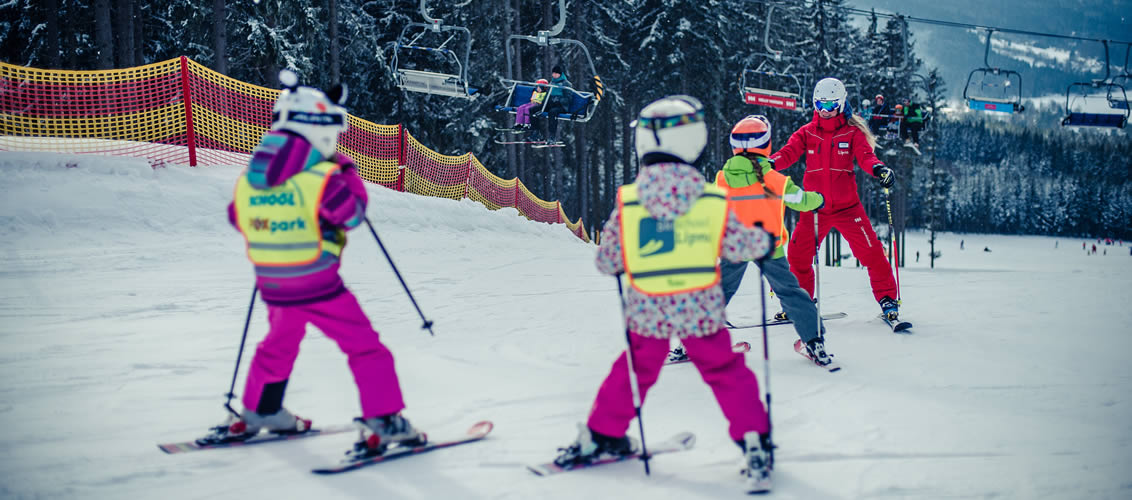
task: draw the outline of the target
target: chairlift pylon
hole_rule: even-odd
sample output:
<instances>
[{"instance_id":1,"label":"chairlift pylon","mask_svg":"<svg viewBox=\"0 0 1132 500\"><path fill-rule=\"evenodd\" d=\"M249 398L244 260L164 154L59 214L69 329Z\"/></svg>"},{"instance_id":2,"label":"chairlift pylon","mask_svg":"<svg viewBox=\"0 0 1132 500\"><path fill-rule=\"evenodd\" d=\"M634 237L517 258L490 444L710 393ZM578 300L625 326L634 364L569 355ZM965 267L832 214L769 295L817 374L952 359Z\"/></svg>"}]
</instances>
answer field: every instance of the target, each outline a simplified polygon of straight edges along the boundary
<instances>
[{"instance_id":1,"label":"chairlift pylon","mask_svg":"<svg viewBox=\"0 0 1132 500\"><path fill-rule=\"evenodd\" d=\"M1111 128L1123 128L1127 123L1130 114L1126 90L1123 86L1109 79L1110 74L1109 61L1108 40L1103 42L1105 53L1105 77L1101 79L1095 79L1089 82L1076 82L1069 85L1066 92L1066 104L1065 108L1066 116L1062 119L1061 126L1081 126ZM1088 108L1084 107L1074 110L1072 104L1076 101L1080 101L1087 105L1090 98L1101 100L1101 89L1104 89L1103 94L1107 109L1116 109L1122 111L1117 113L1109 113L1101 112L1096 108ZM1074 89L1084 89L1080 92L1074 94ZM1078 99L1070 100L1075 94Z\"/></svg>"},{"instance_id":2,"label":"chairlift pylon","mask_svg":"<svg viewBox=\"0 0 1132 500\"><path fill-rule=\"evenodd\" d=\"M513 67L512 41L524 41L534 43L539 46L548 48L558 45L579 49L590 71L594 87L594 92L581 91L576 88L560 87L553 85L545 85L550 88L559 88L570 98L565 112L557 114L556 119L577 122L586 122L590 120L604 94L604 86L586 46L577 40L557 37L564 29L567 14L564 0L559 0L559 20L550 30L538 31L535 36L521 35L511 35L506 39L505 50L507 68ZM500 78L501 84L509 89L507 99L504 105L495 105L496 110L515 114L518 106L529 101L538 83L520 79ZM546 99L533 115L543 116L550 99Z\"/></svg>"},{"instance_id":3,"label":"chairlift pylon","mask_svg":"<svg viewBox=\"0 0 1132 500\"><path fill-rule=\"evenodd\" d=\"M464 27L443 24L440 19L433 18L428 15L425 0L420 0L419 12L428 23L408 23L402 30L393 46L392 68L396 84L401 90L473 100L478 96L478 89L470 86L467 75L472 39L471 31ZM401 54L415 52L443 57L447 63L444 67L434 71L405 68L401 67ZM416 44L420 38L431 33L437 34L451 33L449 37L437 46L425 46ZM455 39L460 39L464 45L460 52L445 47ZM412 38L407 37L410 32L416 33Z\"/></svg>"},{"instance_id":4,"label":"chairlift pylon","mask_svg":"<svg viewBox=\"0 0 1132 500\"><path fill-rule=\"evenodd\" d=\"M975 69L970 72L964 90L963 97L971 110L990 111L1008 113L1016 113L1024 111L1022 103L1022 81L1021 74L1012 70L989 66L989 53L994 29L988 29L985 45L984 58L984 67Z\"/></svg>"}]
</instances>

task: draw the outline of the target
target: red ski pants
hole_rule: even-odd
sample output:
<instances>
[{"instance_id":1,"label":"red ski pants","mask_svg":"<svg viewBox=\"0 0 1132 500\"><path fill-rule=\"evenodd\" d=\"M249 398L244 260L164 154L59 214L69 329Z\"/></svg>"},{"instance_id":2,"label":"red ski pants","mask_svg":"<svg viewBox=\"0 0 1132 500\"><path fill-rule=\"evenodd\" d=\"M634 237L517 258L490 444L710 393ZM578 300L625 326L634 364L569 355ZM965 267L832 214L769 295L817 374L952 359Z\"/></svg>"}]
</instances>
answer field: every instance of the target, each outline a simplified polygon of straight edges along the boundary
<instances>
[{"instance_id":1,"label":"red ski pants","mask_svg":"<svg viewBox=\"0 0 1132 500\"><path fill-rule=\"evenodd\" d=\"M832 228L836 228L847 241L853 254L867 269L874 297L877 301L886 296L894 299L898 298L896 281L881 244L861 204L857 204L831 214L819 213L819 240L823 240ZM791 272L798 278L800 286L813 297L815 276L813 268L813 259L817 250L814 237L814 227L813 212L802 212L788 246L787 251Z\"/></svg>"},{"instance_id":2,"label":"red ski pants","mask_svg":"<svg viewBox=\"0 0 1132 500\"><path fill-rule=\"evenodd\" d=\"M691 336L681 339L689 358L711 389L729 424L729 434L733 440L742 440L745 433L750 431L769 432L768 416L761 399L757 380L754 374L747 366L743 354L733 352L730 335L727 329L720 329L717 333L704 337ZM614 363L610 372L602 384L591 410L587 424L592 430L607 436L624 436L636 415L631 390L626 353L622 352ZM630 334L638 384L642 405L648 391L656 381L669 353L669 340L641 336L635 333Z\"/></svg>"}]
</instances>

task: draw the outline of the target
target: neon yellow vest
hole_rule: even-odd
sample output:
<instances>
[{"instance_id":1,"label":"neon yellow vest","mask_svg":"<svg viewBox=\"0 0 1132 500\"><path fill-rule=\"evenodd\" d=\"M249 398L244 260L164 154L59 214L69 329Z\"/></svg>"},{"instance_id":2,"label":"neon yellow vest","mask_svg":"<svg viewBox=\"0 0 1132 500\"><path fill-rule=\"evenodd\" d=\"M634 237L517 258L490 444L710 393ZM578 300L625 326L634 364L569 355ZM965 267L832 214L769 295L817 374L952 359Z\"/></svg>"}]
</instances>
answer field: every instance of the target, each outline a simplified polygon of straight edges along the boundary
<instances>
[{"instance_id":1,"label":"neon yellow vest","mask_svg":"<svg viewBox=\"0 0 1132 500\"><path fill-rule=\"evenodd\" d=\"M703 192L686 213L671 221L652 218L639 200L637 185L630 184L621 187L618 194L618 203L621 219L621 244L625 268L632 286L639 291L651 296L669 295L703 289L717 284L720 280L718 261L728 214L726 190L705 183Z\"/></svg>"},{"instance_id":2,"label":"neon yellow vest","mask_svg":"<svg viewBox=\"0 0 1132 500\"><path fill-rule=\"evenodd\" d=\"M321 162L293 176L284 183L267 189L258 189L251 186L245 174L240 176L235 192L236 223L247 241L247 256L256 266L273 267L289 267L313 263L326 251L336 257L340 255L342 246L336 242L323 240L318 215L323 191L330 176L341 168L333 162Z\"/></svg>"}]
</instances>

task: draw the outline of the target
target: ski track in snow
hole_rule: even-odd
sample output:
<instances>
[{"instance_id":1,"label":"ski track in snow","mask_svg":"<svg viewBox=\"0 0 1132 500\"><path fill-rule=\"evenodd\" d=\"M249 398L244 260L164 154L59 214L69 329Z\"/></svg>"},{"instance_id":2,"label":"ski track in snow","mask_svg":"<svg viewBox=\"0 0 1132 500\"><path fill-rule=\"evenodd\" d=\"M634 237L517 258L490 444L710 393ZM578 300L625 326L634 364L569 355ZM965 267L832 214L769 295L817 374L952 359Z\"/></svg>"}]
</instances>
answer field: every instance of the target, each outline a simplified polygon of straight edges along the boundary
<instances>
[{"instance_id":1,"label":"ski track in snow","mask_svg":"<svg viewBox=\"0 0 1132 500\"><path fill-rule=\"evenodd\" d=\"M493 419L496 431L482 442L330 477L314 476L309 469L336 461L355 439L350 433L255 447L166 456L154 444L192 439L223 418L222 402L231 377L253 279L240 236L227 223L224 210L241 167L153 168L140 159L2 152L0 166L6 175L0 200L0 388L0 498L405 498L577 499L582 498L714 499L743 497L738 449L728 438L723 414L691 364L666 367L643 408L647 439L658 441L685 429L698 435L695 449L654 458L648 478L637 461L539 479L522 464L547 461L573 439L624 340L615 282L593 267L594 250L560 226L528 222L510 208L492 212L475 202L427 198L371 187L370 217L437 335L429 335L367 230L352 231L342 273L395 357L410 420L434 436L460 432L476 420ZM827 345L845 369L833 374L816 369L791 350L795 334L789 325L769 328L772 410L777 445L774 498L883 498L1126 499L1132 497L1132 403L1129 396L1132 311L1127 307L1132 265L1127 246L1098 246L1098 256L1085 256L1080 239L941 234L936 270L927 269L927 234L912 231L908 236L907 267L900 270L904 317L915 324L912 335L893 335L878 318L865 271L852 266L822 269L823 312L846 311L849 317L828 322ZM318 330L310 329L288 386L287 407L324 425L345 423L358 412L357 394L343 355ZM728 312L737 323L759 317L758 282L748 276ZM257 302L236 392L241 393L245 369L266 327L264 306ZM752 342L748 363L765 385L760 329L733 331L733 339Z\"/></svg>"}]
</instances>

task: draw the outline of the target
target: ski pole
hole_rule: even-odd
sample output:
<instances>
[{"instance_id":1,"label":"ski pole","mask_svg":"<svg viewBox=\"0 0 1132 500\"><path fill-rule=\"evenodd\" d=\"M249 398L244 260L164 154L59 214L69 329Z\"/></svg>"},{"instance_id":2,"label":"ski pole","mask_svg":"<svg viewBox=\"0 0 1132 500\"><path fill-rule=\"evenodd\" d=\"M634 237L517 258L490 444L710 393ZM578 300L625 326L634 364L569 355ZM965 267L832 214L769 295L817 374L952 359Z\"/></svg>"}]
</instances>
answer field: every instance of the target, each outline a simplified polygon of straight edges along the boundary
<instances>
[{"instance_id":1,"label":"ski pole","mask_svg":"<svg viewBox=\"0 0 1132 500\"><path fill-rule=\"evenodd\" d=\"M638 386L631 340L631 335L628 327L627 318L625 311L625 300L621 282L621 275L619 274L614 277L617 280L618 290L622 313L625 335L627 343L627 350L626 350L628 366L629 381L633 398L634 409L637 417L642 448L641 455L641 459L644 463L644 468L647 475L651 475L648 461L650 457L648 453L643 429L642 404Z\"/></svg>"},{"instance_id":2,"label":"ski pole","mask_svg":"<svg viewBox=\"0 0 1132 500\"><path fill-rule=\"evenodd\" d=\"M766 314L766 299L764 279L765 277L762 263L757 263L760 273L760 293L762 313L762 327L764 354L764 382L763 384L766 395L766 407L768 422L768 442L773 443L772 435L773 426L771 416L771 402L770 379L769 357L768 342L768 328ZM770 456L770 463L773 464L773 459L774 447L772 443L769 450Z\"/></svg>"},{"instance_id":3,"label":"ski pole","mask_svg":"<svg viewBox=\"0 0 1132 500\"><path fill-rule=\"evenodd\" d=\"M229 391L226 395L227 398L224 407L235 417L240 418L240 414L231 407L231 401L234 397L234 389L241 361L250 324L250 321L254 307L255 301L258 291L258 287L253 285L253 291L248 308L235 367Z\"/></svg>"},{"instance_id":4,"label":"ski pole","mask_svg":"<svg viewBox=\"0 0 1132 500\"><path fill-rule=\"evenodd\" d=\"M896 302L900 302L899 267L899 258L897 254L896 242L896 237L893 224L893 220L890 201L890 193L889 188L883 188L884 197L888 220L890 240L889 245L890 260L895 266L895 278L897 290Z\"/></svg>"},{"instance_id":5,"label":"ski pole","mask_svg":"<svg viewBox=\"0 0 1132 500\"><path fill-rule=\"evenodd\" d=\"M407 294L411 302L423 321L422 329L427 329L431 335L435 335L432 329L433 322L427 319L419 307L413 296L394 263L390 255L383 244L370 220L366 216L364 220L373 236L384 254L391 267Z\"/></svg>"},{"instance_id":6,"label":"ski pole","mask_svg":"<svg viewBox=\"0 0 1132 500\"><path fill-rule=\"evenodd\" d=\"M821 331L821 320L820 277L820 245L818 212L814 210L815 252L814 262L815 270L815 292L814 296L815 300L816 313L818 318L817 327L817 336L822 338Z\"/></svg>"}]
</instances>

